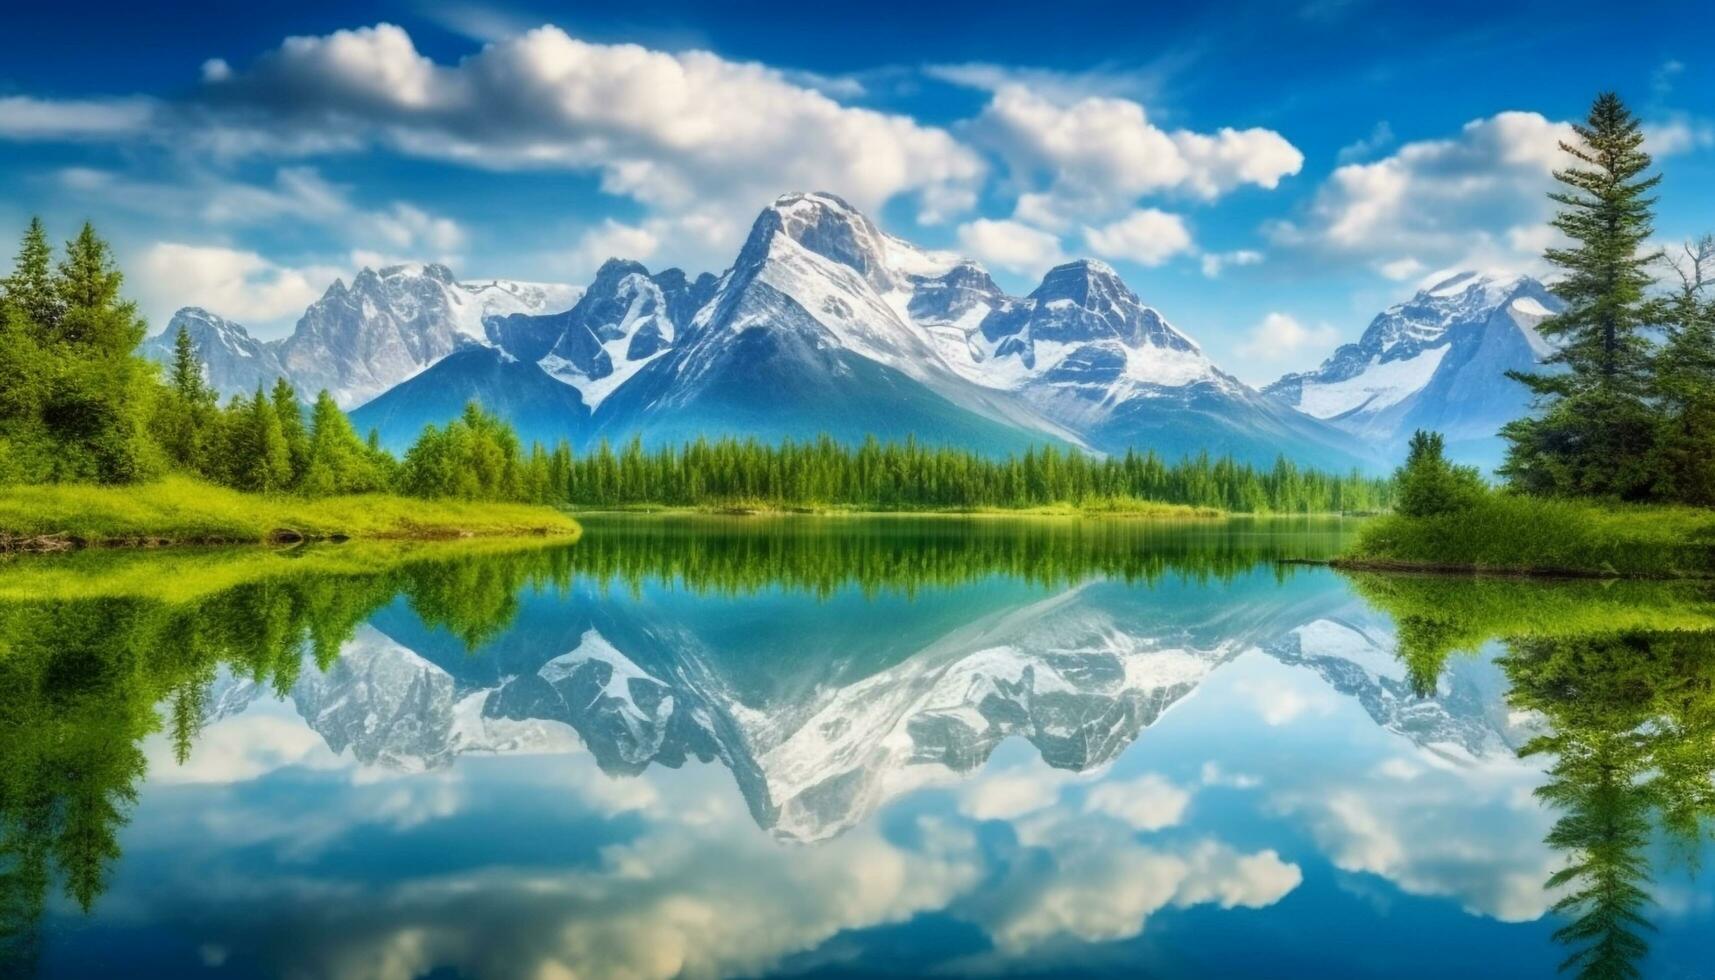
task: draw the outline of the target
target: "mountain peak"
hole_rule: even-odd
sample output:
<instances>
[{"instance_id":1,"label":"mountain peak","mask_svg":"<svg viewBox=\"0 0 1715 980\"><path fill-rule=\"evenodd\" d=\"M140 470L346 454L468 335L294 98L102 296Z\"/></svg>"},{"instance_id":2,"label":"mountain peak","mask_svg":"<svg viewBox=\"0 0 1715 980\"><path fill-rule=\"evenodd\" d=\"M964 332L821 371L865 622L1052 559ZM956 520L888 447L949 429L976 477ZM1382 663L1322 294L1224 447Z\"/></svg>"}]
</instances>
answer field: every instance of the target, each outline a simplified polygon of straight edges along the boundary
<instances>
[{"instance_id":1,"label":"mountain peak","mask_svg":"<svg viewBox=\"0 0 1715 980\"><path fill-rule=\"evenodd\" d=\"M1079 259L1050 268L1031 297L1045 304L1059 300L1070 300L1081 306L1090 306L1092 301L1113 304L1140 302L1110 265L1095 259Z\"/></svg>"},{"instance_id":2,"label":"mountain peak","mask_svg":"<svg viewBox=\"0 0 1715 980\"><path fill-rule=\"evenodd\" d=\"M1414 299L1420 301L1459 298L1480 290L1481 301L1489 305L1497 305L1522 286L1529 284L1541 288L1541 284L1531 277L1523 274L1470 270L1463 270L1441 278L1419 291Z\"/></svg>"},{"instance_id":3,"label":"mountain peak","mask_svg":"<svg viewBox=\"0 0 1715 980\"><path fill-rule=\"evenodd\" d=\"M776 233L782 234L808 251L855 270L879 288L886 289L891 279L884 236L870 219L837 195L825 192L799 192L780 196L759 216L741 256L741 264L747 258L757 259Z\"/></svg>"}]
</instances>

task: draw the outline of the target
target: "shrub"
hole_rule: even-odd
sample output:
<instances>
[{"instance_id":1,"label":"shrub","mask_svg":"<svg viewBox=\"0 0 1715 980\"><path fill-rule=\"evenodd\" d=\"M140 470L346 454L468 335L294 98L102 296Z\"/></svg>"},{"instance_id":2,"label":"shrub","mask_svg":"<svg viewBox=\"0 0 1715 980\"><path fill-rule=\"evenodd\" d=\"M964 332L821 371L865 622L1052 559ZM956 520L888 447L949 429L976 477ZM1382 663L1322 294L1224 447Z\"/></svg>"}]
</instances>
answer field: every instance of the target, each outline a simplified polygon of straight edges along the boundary
<instances>
[{"instance_id":1,"label":"shrub","mask_svg":"<svg viewBox=\"0 0 1715 980\"><path fill-rule=\"evenodd\" d=\"M1396 471L1396 511L1404 516L1425 517L1468 510L1482 501L1490 491L1475 467L1453 465L1444 456L1444 438L1438 433L1419 430L1411 437L1407 461Z\"/></svg>"}]
</instances>

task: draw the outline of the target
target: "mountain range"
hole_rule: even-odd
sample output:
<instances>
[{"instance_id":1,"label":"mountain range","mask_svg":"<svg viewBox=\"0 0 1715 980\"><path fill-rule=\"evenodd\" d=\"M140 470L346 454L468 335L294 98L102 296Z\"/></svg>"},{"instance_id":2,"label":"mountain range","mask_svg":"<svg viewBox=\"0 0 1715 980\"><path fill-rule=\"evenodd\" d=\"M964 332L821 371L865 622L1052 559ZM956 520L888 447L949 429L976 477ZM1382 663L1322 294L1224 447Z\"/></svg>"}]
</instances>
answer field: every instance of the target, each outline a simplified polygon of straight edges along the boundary
<instances>
[{"instance_id":1,"label":"mountain range","mask_svg":"<svg viewBox=\"0 0 1715 980\"><path fill-rule=\"evenodd\" d=\"M1396 458L1415 429L1440 430L1447 438L1450 456L1490 467L1499 464L1504 446L1496 434L1502 423L1525 415L1531 405L1527 388L1506 378L1508 370L1533 371L1553 348L1536 329L1543 319L1565 307L1543 284L1527 276L1489 276L1465 272L1436 283L1376 316L1357 342L1343 345L1316 370L1286 375L1263 390L1301 412L1352 434L1390 458Z\"/></svg>"},{"instance_id":2,"label":"mountain range","mask_svg":"<svg viewBox=\"0 0 1715 980\"><path fill-rule=\"evenodd\" d=\"M1535 280L1459 275L1380 315L1357 344L1344 346L1317 371L1287 376L1259 391L1217 367L1194 340L1145 303L1103 262L1085 259L1056 266L1028 296L1010 296L974 261L906 243L833 194L799 193L783 196L761 212L731 268L718 278L610 259L586 288L502 280L462 283L443 265L393 266L333 284L284 339L261 343L232 321L187 306L145 350L166 361L180 325L196 340L215 388L228 395L284 375L307 395L323 387L393 449L407 445L426 424L447 421L473 398L510 420L526 440L681 442L702 435L917 439L983 451L1010 451L1045 442L1109 453L1149 447L1171 458L1206 451L1267 465L1279 454L1325 467L1385 467L1413 426L1443 428L1456 448L1492 454L1494 428L1523 411L1523 389L1501 377L1508 368L1529 368L1548 347L1533 328L1558 302Z\"/></svg>"}]
</instances>

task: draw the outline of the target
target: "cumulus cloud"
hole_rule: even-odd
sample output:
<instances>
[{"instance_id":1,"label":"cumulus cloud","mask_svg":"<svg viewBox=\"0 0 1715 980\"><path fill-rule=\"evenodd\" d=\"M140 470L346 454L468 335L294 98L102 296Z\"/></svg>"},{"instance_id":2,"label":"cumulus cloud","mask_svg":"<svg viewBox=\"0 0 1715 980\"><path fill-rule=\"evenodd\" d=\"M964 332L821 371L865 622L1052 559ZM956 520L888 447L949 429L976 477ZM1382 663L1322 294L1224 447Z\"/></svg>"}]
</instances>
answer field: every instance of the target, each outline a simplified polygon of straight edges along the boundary
<instances>
[{"instance_id":1,"label":"cumulus cloud","mask_svg":"<svg viewBox=\"0 0 1715 980\"><path fill-rule=\"evenodd\" d=\"M133 259L134 274L129 279L137 293L140 305L153 322L163 325L172 311L189 302L245 324L264 323L298 315L326 289L342 270L330 266L289 267L276 264L256 252L217 245L201 245L178 242L157 242L146 247Z\"/></svg>"},{"instance_id":2,"label":"cumulus cloud","mask_svg":"<svg viewBox=\"0 0 1715 980\"><path fill-rule=\"evenodd\" d=\"M1182 217L1152 208L1134 210L1123 218L1099 227L1084 227L1085 243L1097 254L1111 259L1132 261L1145 266L1158 266L1174 256L1192 251L1192 237Z\"/></svg>"},{"instance_id":3,"label":"cumulus cloud","mask_svg":"<svg viewBox=\"0 0 1715 980\"><path fill-rule=\"evenodd\" d=\"M1551 172L1569 162L1559 143L1578 140L1570 126L1533 112L1509 111L1467 122L1453 137L1404 143L1389 155L1369 162L1352 162L1338 167L1316 193L1304 221L1276 223L1270 231L1277 242L1343 257L1362 257L1390 279L1408 279L1429 268L1491 268L1538 272L1541 247L1551 233L1546 224L1554 209L1546 194L1555 186ZM1715 128L1688 118L1646 124L1646 148L1659 156L1715 145Z\"/></svg>"},{"instance_id":4,"label":"cumulus cloud","mask_svg":"<svg viewBox=\"0 0 1715 980\"><path fill-rule=\"evenodd\" d=\"M1270 312L1257 324L1248 331L1236 348L1249 362L1275 367L1318 358L1339 340L1339 331L1331 325L1322 323L1311 326L1286 313ZM1273 698L1265 713L1271 724L1283 723L1298 712L1287 708L1292 691Z\"/></svg>"},{"instance_id":5,"label":"cumulus cloud","mask_svg":"<svg viewBox=\"0 0 1715 980\"><path fill-rule=\"evenodd\" d=\"M1671 155L1715 146L1715 126L1707 121L1684 118L1677 118L1662 122L1645 124L1643 128L1645 136L1644 150L1656 155Z\"/></svg>"},{"instance_id":6,"label":"cumulus cloud","mask_svg":"<svg viewBox=\"0 0 1715 980\"><path fill-rule=\"evenodd\" d=\"M960 247L968 254L992 266L1027 275L1038 275L1066 259L1057 236L1012 219L984 219L967 222L958 229Z\"/></svg>"},{"instance_id":7,"label":"cumulus cloud","mask_svg":"<svg viewBox=\"0 0 1715 980\"><path fill-rule=\"evenodd\" d=\"M956 188L977 182L985 171L981 158L943 130L897 115L844 105L823 91L764 65L727 60L705 51L665 52L629 44L590 44L549 25L500 39L455 64L441 64L419 52L403 28L384 24L322 36L290 38L250 66L205 83L201 99L219 121L221 147L233 150L382 142L398 152L490 169L553 168L596 173L605 192L648 205L657 215L717 225L722 246L734 247L757 208L785 189L829 189L871 210L902 194L922 194L942 209Z\"/></svg>"},{"instance_id":8,"label":"cumulus cloud","mask_svg":"<svg viewBox=\"0 0 1715 980\"><path fill-rule=\"evenodd\" d=\"M1018 84L998 87L986 108L970 126L972 139L1002 156L1021 191L1017 216L1051 228L1120 212L1147 194L1178 193L1210 201L1244 184L1272 188L1302 167L1303 155L1279 133L1261 128L1222 128L1213 133L1162 129L1151 122L1142 104L1128 99L1093 95L1070 101L1056 100Z\"/></svg>"},{"instance_id":9,"label":"cumulus cloud","mask_svg":"<svg viewBox=\"0 0 1715 980\"><path fill-rule=\"evenodd\" d=\"M647 226L630 225L609 219L583 233L568 258L570 271L577 275L591 275L608 258L622 258L645 262L655 254L660 245L660 224L656 223L654 230Z\"/></svg>"}]
</instances>

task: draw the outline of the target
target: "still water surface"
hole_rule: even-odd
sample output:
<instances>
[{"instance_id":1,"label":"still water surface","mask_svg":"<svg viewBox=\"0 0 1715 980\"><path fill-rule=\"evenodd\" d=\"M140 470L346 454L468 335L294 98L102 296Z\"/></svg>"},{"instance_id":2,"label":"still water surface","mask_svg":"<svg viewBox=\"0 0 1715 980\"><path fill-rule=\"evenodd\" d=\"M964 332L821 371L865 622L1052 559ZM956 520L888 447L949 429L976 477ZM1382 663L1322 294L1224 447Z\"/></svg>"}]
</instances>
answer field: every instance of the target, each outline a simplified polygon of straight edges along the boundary
<instances>
[{"instance_id":1,"label":"still water surface","mask_svg":"<svg viewBox=\"0 0 1715 980\"><path fill-rule=\"evenodd\" d=\"M576 977L969 975L1551 977L1564 959L1593 976L1708 977L1715 958L1715 887L1706 873L1715 800L1715 603L1693 586L1353 577L1275 560L1332 555L1355 525L1330 521L1198 523L984 520L734 520L596 519L578 544L509 551L493 545L69 557L0 567L0 938L6 971L57 977Z\"/></svg>"}]
</instances>

